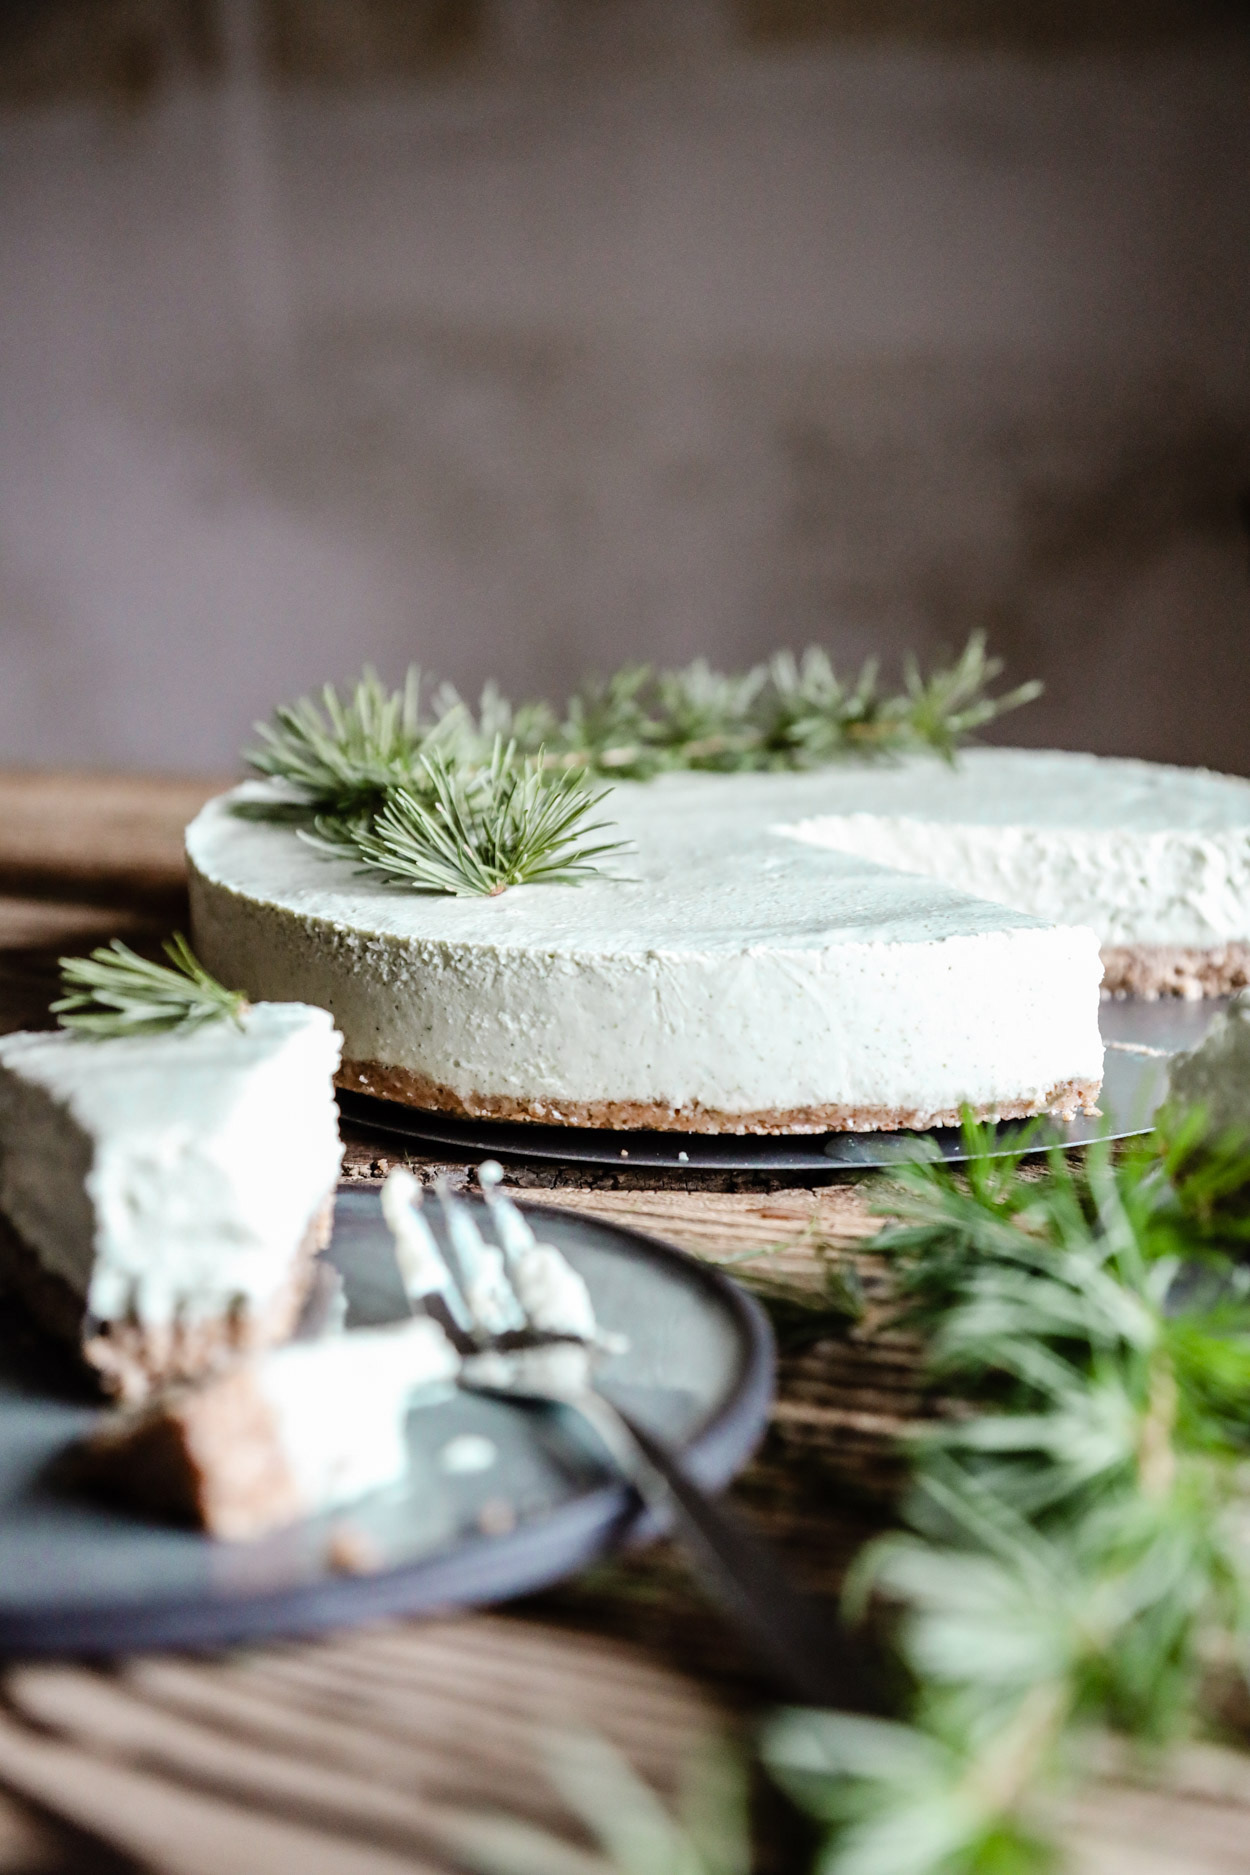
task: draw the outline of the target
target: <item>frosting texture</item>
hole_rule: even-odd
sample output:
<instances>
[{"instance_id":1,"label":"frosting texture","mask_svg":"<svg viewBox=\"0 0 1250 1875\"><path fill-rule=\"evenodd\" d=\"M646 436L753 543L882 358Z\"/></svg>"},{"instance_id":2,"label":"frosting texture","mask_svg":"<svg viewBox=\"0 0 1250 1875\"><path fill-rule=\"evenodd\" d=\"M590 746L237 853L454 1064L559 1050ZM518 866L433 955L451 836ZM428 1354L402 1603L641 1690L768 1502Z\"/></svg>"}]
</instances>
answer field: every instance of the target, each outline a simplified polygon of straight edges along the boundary
<instances>
[{"instance_id":1,"label":"frosting texture","mask_svg":"<svg viewBox=\"0 0 1250 1875\"><path fill-rule=\"evenodd\" d=\"M972 749L951 769L912 758L886 770L842 769L829 773L827 799L819 812L784 829L798 841L958 884L967 891L1048 920L1088 924L1104 946L1211 946L1250 936L1250 780L1135 761L1047 751Z\"/></svg>"},{"instance_id":2,"label":"frosting texture","mask_svg":"<svg viewBox=\"0 0 1250 1875\"><path fill-rule=\"evenodd\" d=\"M341 1155L331 1081L339 1060L339 1037L324 1009L258 1003L245 1014L241 1029L222 1022L190 1033L94 1040L61 1031L0 1036L0 1207L41 1262L82 1296L88 1312L103 1323L132 1315L147 1325L198 1320L265 1303L282 1289L312 1217L336 1183Z\"/></svg>"},{"instance_id":3,"label":"frosting texture","mask_svg":"<svg viewBox=\"0 0 1250 1875\"><path fill-rule=\"evenodd\" d=\"M436 1321L418 1318L390 1327L357 1330L315 1341L293 1343L259 1358L254 1365L255 1381L272 1415L277 1442L294 1487L295 1497L304 1514L336 1506L403 1480L409 1466L404 1422L415 1391L453 1379L460 1359Z\"/></svg>"},{"instance_id":4,"label":"frosting texture","mask_svg":"<svg viewBox=\"0 0 1250 1875\"><path fill-rule=\"evenodd\" d=\"M635 1102L733 1112L843 1106L931 1112L1025 1100L1040 1110L1057 1084L1100 1079L1097 940L1089 929L1053 926L935 881L786 836L783 829L823 811L838 774L676 775L615 788L605 808L633 844L615 879L513 888L494 900L438 898L386 887L311 849L290 827L239 819L231 801L265 791L256 783L208 805L188 831L195 946L211 970L255 995L316 1001L334 1012L348 1058L412 1071L461 1094L550 1103Z\"/></svg>"}]
</instances>

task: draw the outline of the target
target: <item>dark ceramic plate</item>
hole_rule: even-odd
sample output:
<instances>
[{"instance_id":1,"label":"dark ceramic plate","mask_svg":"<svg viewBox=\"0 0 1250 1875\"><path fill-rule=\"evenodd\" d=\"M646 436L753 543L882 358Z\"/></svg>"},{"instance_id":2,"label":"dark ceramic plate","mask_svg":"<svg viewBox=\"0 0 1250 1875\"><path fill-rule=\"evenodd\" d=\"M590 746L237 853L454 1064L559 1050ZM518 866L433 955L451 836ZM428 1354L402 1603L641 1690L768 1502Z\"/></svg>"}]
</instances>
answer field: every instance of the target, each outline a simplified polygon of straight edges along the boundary
<instances>
[{"instance_id":1,"label":"dark ceramic plate","mask_svg":"<svg viewBox=\"0 0 1250 1875\"><path fill-rule=\"evenodd\" d=\"M409 1415L411 1469L404 1486L254 1544L223 1544L98 1504L59 1483L56 1460L99 1410L75 1395L75 1374L54 1364L48 1347L17 1333L0 1343L0 1649L9 1654L106 1653L147 1647L215 1645L512 1597L568 1575L645 1521L577 1416L451 1393ZM601 1324L628 1336L629 1350L604 1362L602 1386L685 1458L691 1473L708 1488L724 1486L749 1456L765 1424L774 1379L771 1335L759 1308L721 1274L674 1249L617 1225L552 1208L526 1207L543 1237L556 1243L585 1277ZM351 1326L383 1323L407 1313L376 1192L341 1191L329 1257L344 1279ZM337 1574L331 1558L344 1550L344 1528L352 1550L370 1558L368 1574Z\"/></svg>"},{"instance_id":2,"label":"dark ceramic plate","mask_svg":"<svg viewBox=\"0 0 1250 1875\"><path fill-rule=\"evenodd\" d=\"M676 1172L752 1172L815 1175L859 1167L888 1167L915 1157L921 1136L942 1160L957 1161L965 1156L960 1130L936 1129L924 1137L911 1132L749 1136L638 1132L466 1120L344 1091L338 1096L344 1117L367 1128L470 1159L491 1156L504 1160ZM1196 1045L1227 999L1192 1003L1171 999L1152 1003L1132 1000L1103 1002L1100 1019L1107 1050L1100 1116L1080 1116L1069 1124L1047 1121L1035 1131L1038 1146L1075 1146L1147 1132L1166 1089L1167 1055ZM1029 1122L1002 1122L995 1128L995 1150L1002 1155L1015 1150Z\"/></svg>"}]
</instances>

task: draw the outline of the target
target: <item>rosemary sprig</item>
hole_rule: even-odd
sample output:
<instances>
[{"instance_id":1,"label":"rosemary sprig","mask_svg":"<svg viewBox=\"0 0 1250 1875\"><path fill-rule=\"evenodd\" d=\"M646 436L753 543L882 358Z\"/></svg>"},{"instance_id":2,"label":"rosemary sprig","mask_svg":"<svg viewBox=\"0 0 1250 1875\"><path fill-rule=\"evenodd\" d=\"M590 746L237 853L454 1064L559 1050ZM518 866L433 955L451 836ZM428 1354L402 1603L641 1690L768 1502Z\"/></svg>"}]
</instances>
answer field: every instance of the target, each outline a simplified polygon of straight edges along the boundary
<instances>
[{"instance_id":1,"label":"rosemary sprig","mask_svg":"<svg viewBox=\"0 0 1250 1875\"><path fill-rule=\"evenodd\" d=\"M209 1022L227 1020L239 1025L248 1003L245 994L224 989L201 965L180 932L162 945L172 968L140 957L117 938L83 958L60 958L64 996L50 1006L62 1026L76 1033L99 1039L195 1029Z\"/></svg>"},{"instance_id":2,"label":"rosemary sprig","mask_svg":"<svg viewBox=\"0 0 1250 1875\"><path fill-rule=\"evenodd\" d=\"M307 840L336 856L352 858L388 883L426 892L466 896L496 896L510 886L528 883L577 883L599 872L598 860L625 847L622 840L593 840L608 824L588 819L608 791L596 791L583 768L547 771L540 751L534 760L518 767L515 749L497 740L488 769L468 776L449 766L437 752L420 758L426 787L421 795L402 786L390 788L378 812L354 819L318 817Z\"/></svg>"}]
</instances>

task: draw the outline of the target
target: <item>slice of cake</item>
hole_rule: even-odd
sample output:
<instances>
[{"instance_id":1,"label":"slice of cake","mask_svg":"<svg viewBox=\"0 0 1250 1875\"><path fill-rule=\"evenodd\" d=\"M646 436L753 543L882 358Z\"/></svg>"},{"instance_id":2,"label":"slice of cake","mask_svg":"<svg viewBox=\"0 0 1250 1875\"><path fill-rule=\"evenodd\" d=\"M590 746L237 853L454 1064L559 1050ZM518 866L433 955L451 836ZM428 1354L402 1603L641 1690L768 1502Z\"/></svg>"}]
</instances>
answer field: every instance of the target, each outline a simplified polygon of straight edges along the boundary
<instances>
[{"instance_id":1,"label":"slice of cake","mask_svg":"<svg viewBox=\"0 0 1250 1875\"><path fill-rule=\"evenodd\" d=\"M136 1409L109 1416L84 1443L78 1470L94 1488L134 1506L188 1522L221 1539L251 1539L318 1512L334 1509L402 1481L409 1465L404 1421L416 1394L454 1378L459 1359L437 1323L423 1316L397 1325L295 1343L238 1362L227 1371L196 1385L167 1388Z\"/></svg>"},{"instance_id":2,"label":"slice of cake","mask_svg":"<svg viewBox=\"0 0 1250 1875\"><path fill-rule=\"evenodd\" d=\"M286 1340L298 1319L315 1254L328 1240L341 1153L332 1083L341 1047L330 1016L319 1007L259 1003L228 1019L165 1032L123 1034L21 1033L0 1037L0 1274L47 1328L78 1345L109 1393L134 1401L159 1384L212 1370L244 1350Z\"/></svg>"}]
</instances>

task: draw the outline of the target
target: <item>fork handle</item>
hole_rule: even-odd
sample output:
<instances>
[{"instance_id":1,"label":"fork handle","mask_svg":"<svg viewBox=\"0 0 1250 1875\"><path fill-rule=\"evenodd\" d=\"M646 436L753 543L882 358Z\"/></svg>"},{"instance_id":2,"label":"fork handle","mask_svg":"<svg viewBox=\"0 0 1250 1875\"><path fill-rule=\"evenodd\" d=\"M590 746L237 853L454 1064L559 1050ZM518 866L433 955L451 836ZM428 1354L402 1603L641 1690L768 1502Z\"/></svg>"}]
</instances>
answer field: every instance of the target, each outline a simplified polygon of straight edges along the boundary
<instances>
[{"instance_id":1,"label":"fork handle","mask_svg":"<svg viewBox=\"0 0 1250 1875\"><path fill-rule=\"evenodd\" d=\"M645 1428L597 1391L586 1391L568 1400L590 1423L649 1508L672 1517L706 1583L789 1697L813 1705L877 1713L889 1709L870 1650L840 1622L837 1614L795 1586L775 1549L718 1504L690 1477L675 1457Z\"/></svg>"}]
</instances>

